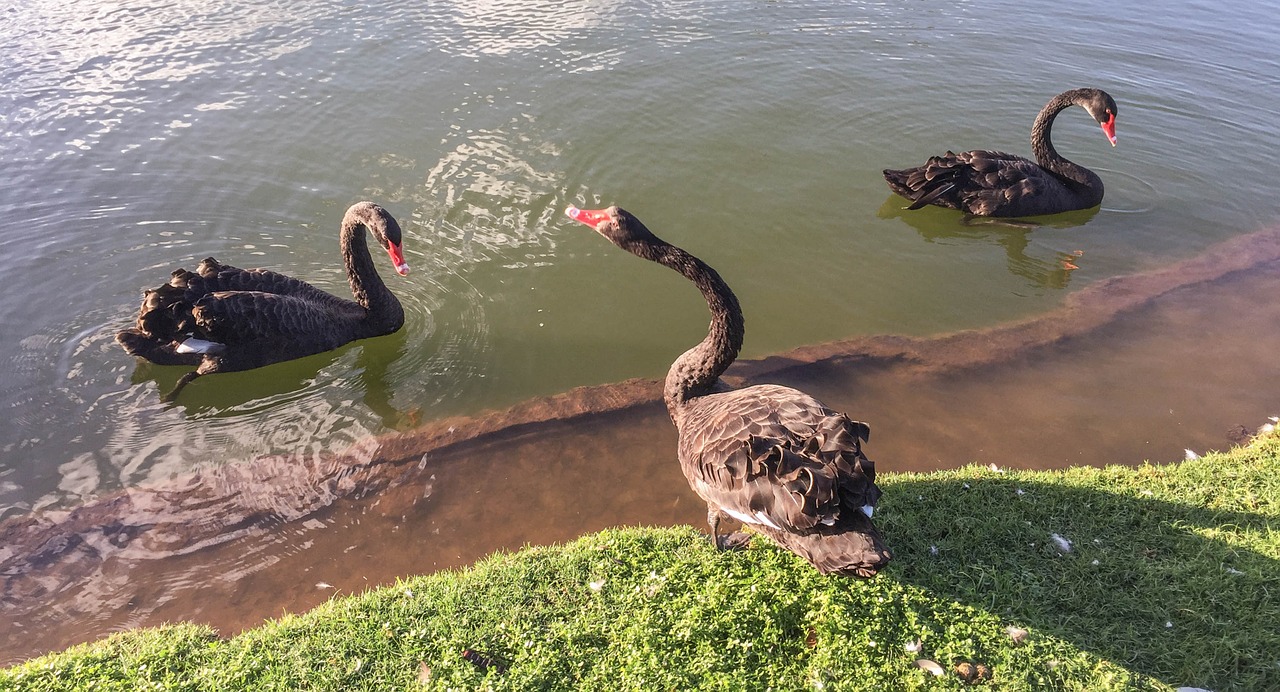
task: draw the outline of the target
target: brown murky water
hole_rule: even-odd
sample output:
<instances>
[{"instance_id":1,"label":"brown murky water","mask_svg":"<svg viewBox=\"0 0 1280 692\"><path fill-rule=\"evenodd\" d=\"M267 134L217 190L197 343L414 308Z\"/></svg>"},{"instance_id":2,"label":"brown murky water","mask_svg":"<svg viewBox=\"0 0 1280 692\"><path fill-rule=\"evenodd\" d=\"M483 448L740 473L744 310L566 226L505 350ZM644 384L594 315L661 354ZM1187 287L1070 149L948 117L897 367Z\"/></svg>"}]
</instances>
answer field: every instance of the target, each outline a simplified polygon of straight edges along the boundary
<instances>
[{"instance_id":1,"label":"brown murky water","mask_svg":"<svg viewBox=\"0 0 1280 692\"><path fill-rule=\"evenodd\" d=\"M611 525L702 523L706 510L684 483L674 459L675 436L652 381L631 381L612 386L587 388L474 418L449 419L404 435L368 441L323 461L278 457L257 459L114 495L69 512L37 514L0 523L0 657L6 664L125 628L182 620L210 623L227 635L283 613L303 611L332 596L393 582L397 577L464 565L496 550L562 541ZM978 461L1025 468L1180 460L1185 450L1222 449L1280 409L1275 351L1280 335L1280 229L1234 240L1188 262L1086 288L1050 315L1003 327L926 339L878 337L820 346L733 366L730 379L739 383L770 381L797 386L873 425L870 453L884 472L933 470Z\"/></svg>"}]
</instances>

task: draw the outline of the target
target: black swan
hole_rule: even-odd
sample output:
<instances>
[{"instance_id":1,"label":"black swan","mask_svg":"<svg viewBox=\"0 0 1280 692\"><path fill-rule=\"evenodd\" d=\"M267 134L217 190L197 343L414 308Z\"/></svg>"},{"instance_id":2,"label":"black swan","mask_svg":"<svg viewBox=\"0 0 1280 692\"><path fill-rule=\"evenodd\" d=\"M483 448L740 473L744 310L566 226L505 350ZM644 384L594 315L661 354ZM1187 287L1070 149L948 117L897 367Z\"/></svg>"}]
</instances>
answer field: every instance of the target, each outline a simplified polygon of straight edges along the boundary
<instances>
[{"instance_id":1,"label":"black swan","mask_svg":"<svg viewBox=\"0 0 1280 692\"><path fill-rule=\"evenodd\" d=\"M872 577L891 558L870 518L881 492L874 482L874 465L863 453L860 444L868 439L870 427L831 410L801 391L779 385L758 385L734 390L718 379L740 352L744 333L743 315L736 297L714 269L685 251L659 239L630 213L616 207L600 210L567 209L568 216L587 225L624 250L677 271L700 289L713 316L707 337L674 361L665 380L664 401L679 434L678 459L691 488L707 503L711 537L721 549L743 543L742 533L721 539L718 527L722 514L735 518L811 563L822 572Z\"/></svg>"},{"instance_id":2,"label":"black swan","mask_svg":"<svg viewBox=\"0 0 1280 692\"><path fill-rule=\"evenodd\" d=\"M893 192L914 202L907 208L914 210L930 204L964 211L976 216L999 217L1035 216L1091 208L1100 204L1104 193L1103 183L1095 173L1058 155L1050 140L1051 126L1058 113L1073 105L1080 105L1098 122L1112 145L1116 144L1115 126L1117 107L1112 97L1100 89L1084 88L1066 91L1054 97L1039 113L1032 127L1031 142L1038 164L1024 158L996 151L974 150L958 154L948 151L945 155L932 157L922 166L899 170L884 169L883 174Z\"/></svg>"},{"instance_id":3,"label":"black swan","mask_svg":"<svg viewBox=\"0 0 1280 692\"><path fill-rule=\"evenodd\" d=\"M135 328L120 331L115 337L128 353L162 365L196 365L197 369L184 375L165 399L174 399L184 386L201 375L250 369L331 350L354 340L393 333L404 324L404 312L398 300L385 285L374 266L366 240L367 228L389 255L397 273L406 276L409 269L401 250L402 232L396 220L381 207L370 202L358 202L345 211L340 233L342 252L354 301L337 297L300 280L265 269L245 270L222 264L212 257L202 260L194 273L182 268L173 271L169 283L146 291Z\"/></svg>"}]
</instances>

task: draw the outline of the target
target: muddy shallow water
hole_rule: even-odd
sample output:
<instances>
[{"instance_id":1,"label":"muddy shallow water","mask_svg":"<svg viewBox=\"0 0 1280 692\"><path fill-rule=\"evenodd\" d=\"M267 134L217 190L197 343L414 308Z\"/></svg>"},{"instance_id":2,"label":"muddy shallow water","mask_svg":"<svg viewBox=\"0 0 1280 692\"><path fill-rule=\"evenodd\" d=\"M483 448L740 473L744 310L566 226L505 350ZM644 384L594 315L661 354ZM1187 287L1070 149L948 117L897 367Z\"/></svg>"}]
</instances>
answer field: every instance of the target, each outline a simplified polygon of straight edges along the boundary
<instances>
[{"instance_id":1,"label":"muddy shallow water","mask_svg":"<svg viewBox=\"0 0 1280 692\"><path fill-rule=\"evenodd\" d=\"M392 582L394 578L467 564L495 550L562 541L593 530L621 524L702 524L706 510L687 487L674 460L675 435L664 411L657 382L636 380L529 401L507 410L439 421L407 433L363 440L341 454L262 457L119 492L69 511L36 513L0 523L0 658L4 664L126 628L179 620L209 623L227 635L285 612L300 612L332 596ZM1179 460L1186 450L1224 449L1280 409L1275 348L1280 338L1280 229L1241 237L1180 264L1092 285L1047 315L987 330L961 332L936 338L872 337L811 347L733 366L727 378L736 384L770 381L800 387L873 426L869 453L883 472L933 470L977 461L1024 468Z\"/></svg>"}]
</instances>

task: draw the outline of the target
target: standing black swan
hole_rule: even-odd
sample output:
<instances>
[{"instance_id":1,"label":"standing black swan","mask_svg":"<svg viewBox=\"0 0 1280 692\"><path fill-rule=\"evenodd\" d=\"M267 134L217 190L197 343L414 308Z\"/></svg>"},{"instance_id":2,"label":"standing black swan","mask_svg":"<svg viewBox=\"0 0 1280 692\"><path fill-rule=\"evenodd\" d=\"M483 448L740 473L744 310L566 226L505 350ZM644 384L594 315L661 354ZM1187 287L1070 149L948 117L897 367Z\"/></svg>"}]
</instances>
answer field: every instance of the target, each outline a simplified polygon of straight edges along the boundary
<instances>
[{"instance_id":1,"label":"standing black swan","mask_svg":"<svg viewBox=\"0 0 1280 692\"><path fill-rule=\"evenodd\" d=\"M884 169L884 176L892 191L914 202L907 208L913 210L930 204L964 211L976 216L1007 217L1042 215L1089 208L1099 205L1104 195L1104 184L1095 173L1058 155L1050 140L1051 126L1058 113L1073 105L1080 105L1099 123L1112 145L1116 144L1115 125L1117 106L1111 96L1099 89L1083 88L1066 91L1054 97L1039 113L1032 127L1031 142L1038 164L1024 158L996 151L974 150L958 154L948 151L945 155L932 157L922 166L900 170Z\"/></svg>"},{"instance_id":2,"label":"standing black swan","mask_svg":"<svg viewBox=\"0 0 1280 692\"><path fill-rule=\"evenodd\" d=\"M721 514L731 516L812 563L820 572L872 576L891 559L870 517L881 492L874 482L874 465L862 452L860 443L868 439L870 427L831 410L802 391L774 384L732 389L718 378L739 354L744 334L743 314L735 296L715 270L685 251L659 239L631 214L616 207L600 210L567 209L568 216L591 227L620 248L677 271L700 289L713 316L707 337L674 361L665 380L664 400L679 434L678 457L683 471L693 490L706 501L712 538L721 548L742 543L743 535L719 537Z\"/></svg>"},{"instance_id":3,"label":"standing black swan","mask_svg":"<svg viewBox=\"0 0 1280 692\"><path fill-rule=\"evenodd\" d=\"M368 249L365 230L369 230L389 255L398 275L407 275L409 268L402 255L402 231L394 218L381 207L368 201L352 204L343 217L340 236L343 257L355 301L336 297L300 280L265 269L242 270L206 257L194 273L182 268L173 271L169 283L146 291L135 327L117 333L116 339L128 353L162 365L196 365L197 369L184 375L166 398L173 399L187 383L204 374L245 370L327 351L357 339L393 333L404 324L404 309L377 273Z\"/></svg>"}]
</instances>

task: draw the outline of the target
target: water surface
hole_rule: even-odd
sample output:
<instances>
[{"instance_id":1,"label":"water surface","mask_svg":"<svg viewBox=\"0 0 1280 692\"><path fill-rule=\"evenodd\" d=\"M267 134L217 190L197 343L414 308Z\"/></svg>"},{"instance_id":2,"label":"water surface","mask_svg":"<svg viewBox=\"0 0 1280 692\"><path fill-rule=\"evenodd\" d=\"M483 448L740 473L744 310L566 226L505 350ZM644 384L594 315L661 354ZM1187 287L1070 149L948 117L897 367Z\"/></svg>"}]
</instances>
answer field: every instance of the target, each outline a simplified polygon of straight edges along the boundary
<instances>
[{"instance_id":1,"label":"water surface","mask_svg":"<svg viewBox=\"0 0 1280 692\"><path fill-rule=\"evenodd\" d=\"M1270 181L1280 137L1276 13L1267 3L1169 6L1157 13L1091 0L1043 7L993 0L927 5L867 2L541 2L342 3L156 2L76 5L34 0L0 11L0 155L7 181L0 193L0 325L0 519L69 508L184 474L273 456L306 466L360 450L371 436L630 377L654 378L706 328L705 308L688 286L663 269L628 257L560 214L565 206L624 205L660 234L709 260L737 291L747 312L747 358L870 334L933 335L1039 315L1100 280L1189 258L1220 241L1274 225L1280 206ZM347 290L336 246L342 210L359 198L380 202L402 221L412 274L405 280L382 271L407 308L402 332L261 370L200 379L172 406L158 400L183 371L137 363L111 340L133 318L143 289L206 257L284 271L341 295ZM995 148L1027 155L1029 125L1042 104L1060 90L1087 85L1105 88L1120 102L1117 149L1079 109L1060 116L1053 141L1066 156L1097 170L1108 185L1101 209L1053 217L1032 231L966 228L945 209L905 213L880 179L879 169L915 164L946 149ZM1123 422L1166 394L1141 378L1113 414ZM270 552L248 552L244 564L276 560ZM820 393L840 400L836 377Z\"/></svg>"},{"instance_id":2,"label":"water surface","mask_svg":"<svg viewBox=\"0 0 1280 692\"><path fill-rule=\"evenodd\" d=\"M118 6L25 2L0 14L4 122L0 150L8 174L0 209L10 221L1 232L0 357L0 515L59 505L191 468L280 452L311 454L344 447L369 434L585 385L658 374L705 327L704 307L682 282L614 250L559 215L566 205L623 204L660 233L709 259L737 290L748 312L747 357L860 334L927 334L985 325L1050 309L1069 292L1103 278L1176 259L1275 219L1278 202L1266 184L1278 138L1274 13L1255 3L1225 13L1203 5L1174 6L1156 14L1091 1L1029 11L1017 3L986 1L919 7L888 3L497 2L439 2L417 9L394 4L186 2ZM136 363L113 344L113 332L129 324L143 289L210 254L232 264L280 269L340 294L347 290L337 255L336 226L346 205L364 197L382 203L403 221L413 275L389 278L409 312L404 332L288 364L200 381L172 408L157 401L182 371ZM1120 146L1113 150L1082 111L1064 113L1053 140L1069 156L1100 171L1109 188L1101 210L1057 217L1033 232L965 230L946 210L904 215L878 175L882 167L913 164L948 148L993 147L1026 154L1030 120L1054 92L1084 84L1106 88L1118 98Z\"/></svg>"}]
</instances>

